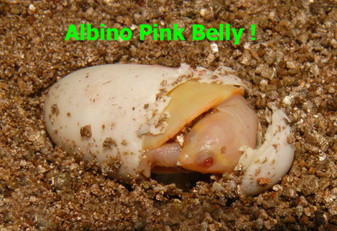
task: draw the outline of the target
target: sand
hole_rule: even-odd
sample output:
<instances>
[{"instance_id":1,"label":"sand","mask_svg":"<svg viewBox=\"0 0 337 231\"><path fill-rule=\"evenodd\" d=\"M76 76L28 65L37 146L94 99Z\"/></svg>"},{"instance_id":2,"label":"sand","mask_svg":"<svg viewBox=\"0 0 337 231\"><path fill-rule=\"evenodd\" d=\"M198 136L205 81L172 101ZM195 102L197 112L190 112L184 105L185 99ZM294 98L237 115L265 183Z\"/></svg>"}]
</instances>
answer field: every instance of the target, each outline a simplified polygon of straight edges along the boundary
<instances>
[{"instance_id":1,"label":"sand","mask_svg":"<svg viewBox=\"0 0 337 231\"><path fill-rule=\"evenodd\" d=\"M335 1L302 0L298 1L152 1L96 1L90 0L73 3L69 1L8 1L0 1L0 108L1 112L0 149L0 230L246 230L337 230L337 90L337 5ZM52 143L44 127L43 109L46 92L51 85L70 72L85 67L109 63L127 63L156 64L173 67L186 63L194 67L201 66L213 70L222 65L232 67L239 77L250 83L249 99L258 113L262 126L266 127L265 112L272 102L284 110L289 117L293 132L296 149L294 162L288 174L270 190L255 196L247 197L232 189L228 183L234 176L188 176L189 184L176 185L167 183L162 176L154 176L149 179L138 179L129 184L118 182L94 163L84 161L80 156L66 153ZM85 41L65 40L68 27L71 23L79 27L80 23L91 23L94 28L102 23L111 28L132 28L134 33L130 41ZM234 28L245 28L238 45L234 45L234 37L229 41L192 40L192 24L200 24L208 28L218 28L220 23L228 23ZM174 23L185 29L186 41L155 41L148 36L141 42L137 29L140 24L155 25L172 28ZM251 23L256 25L255 40L251 40Z\"/></svg>"}]
</instances>

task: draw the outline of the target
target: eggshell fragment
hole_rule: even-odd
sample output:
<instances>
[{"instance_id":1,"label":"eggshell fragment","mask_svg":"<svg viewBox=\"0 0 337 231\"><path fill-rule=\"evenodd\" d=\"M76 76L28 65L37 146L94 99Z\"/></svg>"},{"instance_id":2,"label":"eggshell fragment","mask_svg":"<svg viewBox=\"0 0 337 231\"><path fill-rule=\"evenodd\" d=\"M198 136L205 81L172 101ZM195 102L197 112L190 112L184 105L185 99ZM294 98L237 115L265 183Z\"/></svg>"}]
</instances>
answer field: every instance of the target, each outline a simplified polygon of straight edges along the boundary
<instances>
[{"instance_id":1,"label":"eggshell fragment","mask_svg":"<svg viewBox=\"0 0 337 231\"><path fill-rule=\"evenodd\" d=\"M238 162L236 169L243 169L243 177L241 187L243 192L248 195L256 194L269 188L270 188L279 181L287 173L291 166L293 161L295 148L292 139L290 126L286 124L287 116L283 111L274 106L271 121L271 123L266 131L264 143L259 147L255 149L248 147L243 147L240 149L244 152Z\"/></svg>"}]
</instances>

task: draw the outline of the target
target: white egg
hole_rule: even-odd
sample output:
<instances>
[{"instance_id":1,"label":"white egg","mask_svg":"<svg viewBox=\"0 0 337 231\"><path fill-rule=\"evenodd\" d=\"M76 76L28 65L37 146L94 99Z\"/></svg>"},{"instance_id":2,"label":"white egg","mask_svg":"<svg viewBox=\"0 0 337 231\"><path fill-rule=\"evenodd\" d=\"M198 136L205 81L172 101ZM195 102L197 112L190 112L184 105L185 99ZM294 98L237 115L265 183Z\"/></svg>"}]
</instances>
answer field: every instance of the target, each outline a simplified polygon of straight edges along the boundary
<instances>
[{"instance_id":1,"label":"white egg","mask_svg":"<svg viewBox=\"0 0 337 231\"><path fill-rule=\"evenodd\" d=\"M242 94L245 86L241 80L234 75L232 70L228 68L222 68L215 72L202 68L193 69L186 65L176 68L170 68L158 66L130 64L111 64L85 68L71 73L52 86L49 90L45 104L45 119L47 131L54 142L68 152L82 154L86 160L95 158L99 163L116 163L116 176L122 179L136 178L141 172L149 177L149 172L153 166L158 164L165 167L177 166L177 159L184 141L180 132L197 118L209 111L216 112L219 105L237 94ZM252 148L243 147L246 154L242 155L239 163L245 171L242 186L247 194L252 194L260 190L256 185L258 178L273 178L268 186L277 182L289 169L291 165L294 151L293 145L284 142L284 136L289 136L290 128L283 122L283 116L272 116L272 128L268 130L265 143L254 152ZM265 168L266 162L274 166L255 174L262 161ZM282 164L285 160L276 156L282 154L287 155L287 164ZM261 159L270 153L270 161L265 162ZM283 128L276 131L274 124L279 124ZM160 155L162 149L157 148L166 148L166 155ZM247 190L251 185L255 185L256 190ZM151 158L143 156L152 154ZM274 175L272 171L278 171ZM275 143L277 147L275 152Z\"/></svg>"}]
</instances>

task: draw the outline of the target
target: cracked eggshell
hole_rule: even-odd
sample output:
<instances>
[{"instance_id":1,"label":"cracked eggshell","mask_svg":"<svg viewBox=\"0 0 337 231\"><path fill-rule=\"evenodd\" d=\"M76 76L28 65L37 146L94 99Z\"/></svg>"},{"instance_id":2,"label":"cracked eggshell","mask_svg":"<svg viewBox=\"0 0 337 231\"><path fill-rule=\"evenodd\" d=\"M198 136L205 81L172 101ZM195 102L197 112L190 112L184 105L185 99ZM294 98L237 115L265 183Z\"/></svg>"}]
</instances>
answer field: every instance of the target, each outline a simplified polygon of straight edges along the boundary
<instances>
[{"instance_id":1,"label":"cracked eggshell","mask_svg":"<svg viewBox=\"0 0 337 231\"><path fill-rule=\"evenodd\" d=\"M254 149L247 147L241 147L243 153L236 167L237 170L243 170L243 176L241 186L242 191L247 195L253 195L259 193L268 189L281 180L281 179L289 170L293 161L295 148L290 126L286 123L287 117L283 111L273 106L273 113L271 119L271 123L268 128L265 135L265 140L262 145Z\"/></svg>"},{"instance_id":2,"label":"cracked eggshell","mask_svg":"<svg viewBox=\"0 0 337 231\"><path fill-rule=\"evenodd\" d=\"M142 145L142 135L147 133L158 134L165 131L166 123L159 123L164 116L170 116L164 114L164 109L170 101L170 97L164 94L180 84L192 78L202 82L215 82L219 84L231 84L245 86L233 73L231 69L223 69L217 72L213 72L203 68L198 68L194 70L187 65L183 65L179 68L170 68L159 66L128 64L110 64L81 69L66 76L50 88L45 103L45 121L47 130L53 141L67 151L82 154L86 160L94 158L99 162L118 161L119 165L117 175L122 179L136 176L143 150Z\"/></svg>"}]
</instances>

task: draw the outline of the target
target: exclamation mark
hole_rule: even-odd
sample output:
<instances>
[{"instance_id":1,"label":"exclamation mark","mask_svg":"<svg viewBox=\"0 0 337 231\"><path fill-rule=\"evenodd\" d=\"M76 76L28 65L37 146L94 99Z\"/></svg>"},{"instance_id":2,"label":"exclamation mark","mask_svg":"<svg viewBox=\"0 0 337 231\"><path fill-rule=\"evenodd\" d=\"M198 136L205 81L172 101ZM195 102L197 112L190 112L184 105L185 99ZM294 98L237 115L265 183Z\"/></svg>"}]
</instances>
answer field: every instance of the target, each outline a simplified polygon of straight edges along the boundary
<instances>
[{"instance_id":1,"label":"exclamation mark","mask_svg":"<svg viewBox=\"0 0 337 231\"><path fill-rule=\"evenodd\" d=\"M256 37L255 39L255 24L252 24L251 27L251 40L254 41L255 41Z\"/></svg>"}]
</instances>

